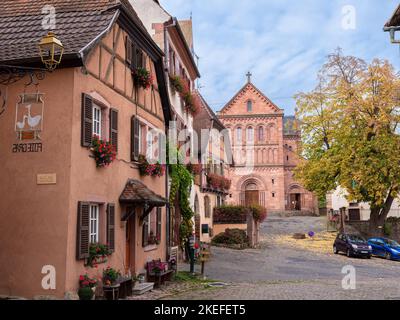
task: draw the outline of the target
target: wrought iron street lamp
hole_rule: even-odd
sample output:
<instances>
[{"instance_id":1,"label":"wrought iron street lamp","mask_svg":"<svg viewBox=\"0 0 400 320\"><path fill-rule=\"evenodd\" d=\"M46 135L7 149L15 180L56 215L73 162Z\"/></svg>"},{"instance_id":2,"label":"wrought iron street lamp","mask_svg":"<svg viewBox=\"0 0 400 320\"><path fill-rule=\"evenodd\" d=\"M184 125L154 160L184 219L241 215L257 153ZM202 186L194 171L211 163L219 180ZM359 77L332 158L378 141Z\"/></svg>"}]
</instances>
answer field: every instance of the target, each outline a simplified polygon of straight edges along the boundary
<instances>
[{"instance_id":1,"label":"wrought iron street lamp","mask_svg":"<svg viewBox=\"0 0 400 320\"><path fill-rule=\"evenodd\" d=\"M56 36L53 32L49 32L47 35L42 38L39 44L40 55L43 63L49 71L53 71L61 62L62 56L64 52L64 47L60 40Z\"/></svg>"}]
</instances>

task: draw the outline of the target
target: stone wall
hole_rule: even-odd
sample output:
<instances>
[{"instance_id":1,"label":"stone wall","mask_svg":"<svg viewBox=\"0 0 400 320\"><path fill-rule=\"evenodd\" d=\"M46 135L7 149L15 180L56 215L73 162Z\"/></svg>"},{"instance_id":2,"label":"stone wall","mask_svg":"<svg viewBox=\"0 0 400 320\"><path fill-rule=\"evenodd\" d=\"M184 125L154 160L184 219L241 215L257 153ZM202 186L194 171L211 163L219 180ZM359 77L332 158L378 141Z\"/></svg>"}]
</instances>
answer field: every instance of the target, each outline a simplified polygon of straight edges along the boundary
<instances>
[{"instance_id":1,"label":"stone wall","mask_svg":"<svg viewBox=\"0 0 400 320\"><path fill-rule=\"evenodd\" d=\"M389 238L400 242L400 219L391 219L389 218L386 223L386 227L381 230L379 236ZM347 232L352 232L356 231L366 238L370 237L369 230L369 221L354 221L350 222L346 222L345 228Z\"/></svg>"}]
</instances>

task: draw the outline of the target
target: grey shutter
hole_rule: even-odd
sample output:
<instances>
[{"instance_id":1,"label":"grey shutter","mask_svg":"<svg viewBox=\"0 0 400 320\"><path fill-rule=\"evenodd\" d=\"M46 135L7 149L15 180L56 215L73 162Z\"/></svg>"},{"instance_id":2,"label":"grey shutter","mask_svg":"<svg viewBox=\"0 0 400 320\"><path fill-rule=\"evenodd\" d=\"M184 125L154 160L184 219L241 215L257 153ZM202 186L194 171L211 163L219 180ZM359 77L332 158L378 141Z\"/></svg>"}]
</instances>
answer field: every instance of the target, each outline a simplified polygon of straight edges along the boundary
<instances>
[{"instance_id":1,"label":"grey shutter","mask_svg":"<svg viewBox=\"0 0 400 320\"><path fill-rule=\"evenodd\" d=\"M156 236L161 242L161 227L162 223L161 208L157 208L156 213L156 224Z\"/></svg>"},{"instance_id":2,"label":"grey shutter","mask_svg":"<svg viewBox=\"0 0 400 320\"><path fill-rule=\"evenodd\" d=\"M148 238L149 234L148 233L148 229L149 215L148 215L144 218L143 222L142 233L142 246L145 247L148 245Z\"/></svg>"},{"instance_id":3,"label":"grey shutter","mask_svg":"<svg viewBox=\"0 0 400 320\"><path fill-rule=\"evenodd\" d=\"M110 251L114 252L115 250L115 204L108 204L107 209L107 244Z\"/></svg>"},{"instance_id":4,"label":"grey shutter","mask_svg":"<svg viewBox=\"0 0 400 320\"><path fill-rule=\"evenodd\" d=\"M81 133L81 145L85 147L89 147L90 146L92 142L93 124L93 105L92 98L88 95L83 93L82 96L82 110Z\"/></svg>"},{"instance_id":5,"label":"grey shutter","mask_svg":"<svg viewBox=\"0 0 400 320\"><path fill-rule=\"evenodd\" d=\"M115 109L110 109L110 140L111 144L115 147L115 151L118 152L118 111Z\"/></svg>"},{"instance_id":6,"label":"grey shutter","mask_svg":"<svg viewBox=\"0 0 400 320\"><path fill-rule=\"evenodd\" d=\"M138 119L134 116L131 119L131 161L138 161L139 157L139 142L140 144L139 138L140 124Z\"/></svg>"},{"instance_id":7,"label":"grey shutter","mask_svg":"<svg viewBox=\"0 0 400 320\"><path fill-rule=\"evenodd\" d=\"M133 65L132 64L132 42L129 36L127 36L126 39L126 61L129 66Z\"/></svg>"},{"instance_id":8,"label":"grey shutter","mask_svg":"<svg viewBox=\"0 0 400 320\"><path fill-rule=\"evenodd\" d=\"M76 256L78 260L84 259L89 257L89 216L90 204L85 202L79 202L78 205L77 233L77 243Z\"/></svg>"}]
</instances>

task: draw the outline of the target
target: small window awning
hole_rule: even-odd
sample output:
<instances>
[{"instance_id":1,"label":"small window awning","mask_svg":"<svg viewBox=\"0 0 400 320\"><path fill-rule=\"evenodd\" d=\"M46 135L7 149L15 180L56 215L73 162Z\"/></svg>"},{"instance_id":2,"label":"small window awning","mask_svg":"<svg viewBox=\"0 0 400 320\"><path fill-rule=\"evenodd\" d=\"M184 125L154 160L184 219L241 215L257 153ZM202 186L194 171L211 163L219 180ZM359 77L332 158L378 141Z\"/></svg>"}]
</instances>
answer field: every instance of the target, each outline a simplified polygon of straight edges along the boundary
<instances>
[{"instance_id":1,"label":"small window awning","mask_svg":"<svg viewBox=\"0 0 400 320\"><path fill-rule=\"evenodd\" d=\"M156 207L163 207L168 203L167 199L157 194L148 188L141 181L133 179L129 179L119 199L120 204L124 204L131 205L135 207L143 207L143 214L141 218L143 218L148 215L151 210ZM129 218L130 214L124 216L121 220L125 221Z\"/></svg>"}]
</instances>

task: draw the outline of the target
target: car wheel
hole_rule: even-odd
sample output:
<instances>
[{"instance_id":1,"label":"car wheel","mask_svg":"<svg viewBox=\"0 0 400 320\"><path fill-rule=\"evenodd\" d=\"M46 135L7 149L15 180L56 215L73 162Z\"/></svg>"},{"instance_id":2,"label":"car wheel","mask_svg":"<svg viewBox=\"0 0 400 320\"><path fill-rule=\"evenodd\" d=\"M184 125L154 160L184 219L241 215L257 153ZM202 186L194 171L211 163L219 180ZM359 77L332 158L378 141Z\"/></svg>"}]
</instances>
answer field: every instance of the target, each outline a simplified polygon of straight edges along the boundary
<instances>
[{"instance_id":1,"label":"car wheel","mask_svg":"<svg viewBox=\"0 0 400 320\"><path fill-rule=\"evenodd\" d=\"M350 249L349 250L348 248L346 253L347 257L352 257L352 255Z\"/></svg>"},{"instance_id":2,"label":"car wheel","mask_svg":"<svg viewBox=\"0 0 400 320\"><path fill-rule=\"evenodd\" d=\"M367 259L371 259L371 257L373 256L369 255L368 254Z\"/></svg>"},{"instance_id":3,"label":"car wheel","mask_svg":"<svg viewBox=\"0 0 400 320\"><path fill-rule=\"evenodd\" d=\"M333 249L334 254L338 254L340 252L338 251L336 246L334 246Z\"/></svg>"},{"instance_id":4,"label":"car wheel","mask_svg":"<svg viewBox=\"0 0 400 320\"><path fill-rule=\"evenodd\" d=\"M385 257L387 260L391 260L392 258L391 253L387 252L385 253Z\"/></svg>"}]
</instances>

